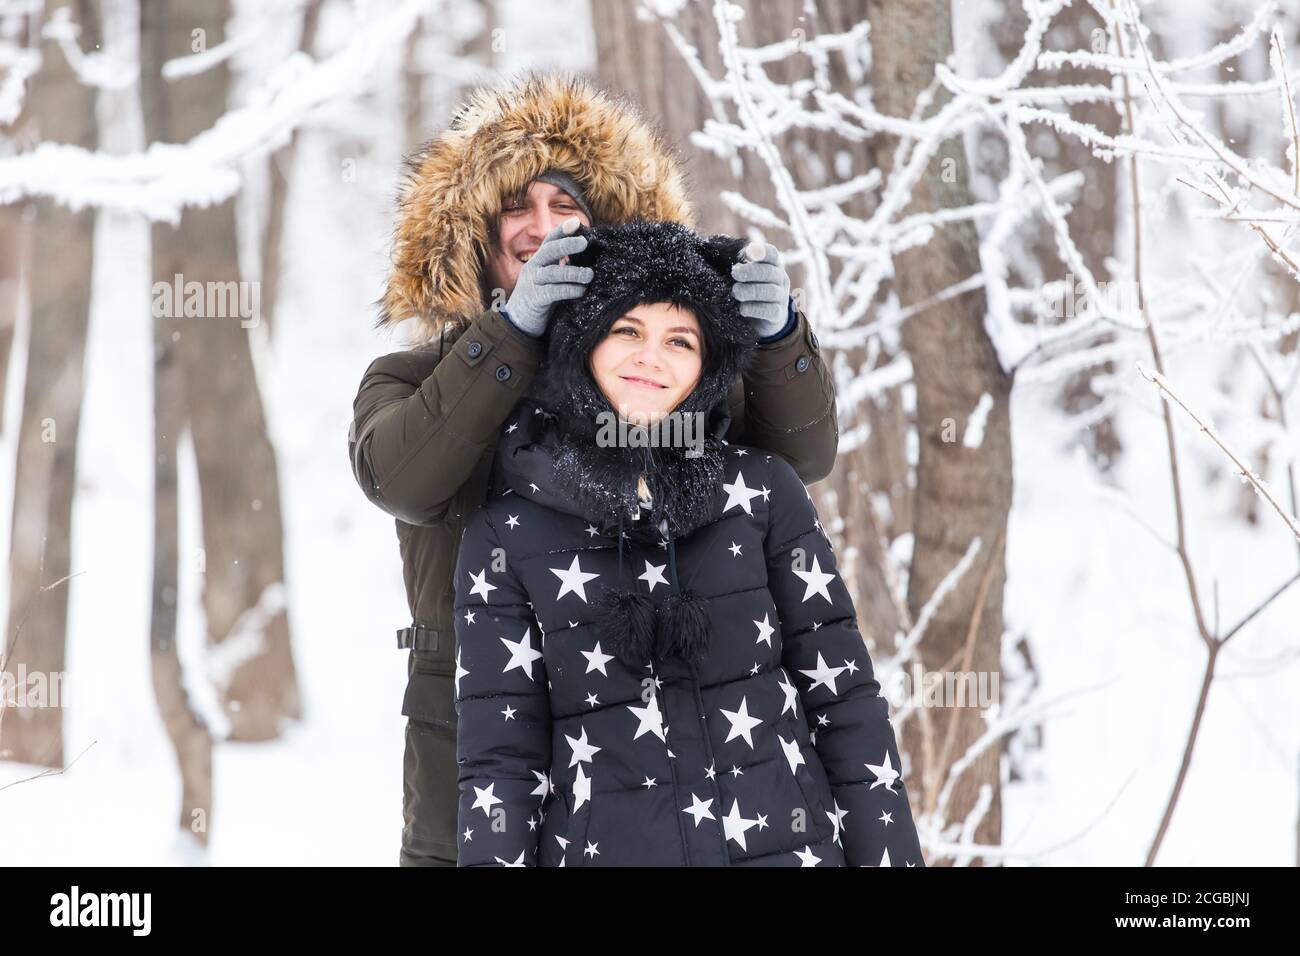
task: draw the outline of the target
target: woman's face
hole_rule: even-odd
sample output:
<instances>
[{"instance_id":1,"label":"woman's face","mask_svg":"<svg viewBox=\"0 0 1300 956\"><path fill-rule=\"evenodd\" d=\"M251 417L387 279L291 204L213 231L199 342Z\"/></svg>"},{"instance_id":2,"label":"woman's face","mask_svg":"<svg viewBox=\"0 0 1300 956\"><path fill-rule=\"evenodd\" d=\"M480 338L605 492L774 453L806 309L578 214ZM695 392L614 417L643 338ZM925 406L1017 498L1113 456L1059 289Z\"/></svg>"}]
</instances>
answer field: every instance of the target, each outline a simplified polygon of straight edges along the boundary
<instances>
[{"instance_id":1,"label":"woman's face","mask_svg":"<svg viewBox=\"0 0 1300 956\"><path fill-rule=\"evenodd\" d=\"M694 312L666 303L643 303L632 308L614 322L606 335L592 351L589 364L594 380L614 409L629 422L646 425L658 420L688 397L700 379L702 371L702 334Z\"/></svg>"}]
</instances>

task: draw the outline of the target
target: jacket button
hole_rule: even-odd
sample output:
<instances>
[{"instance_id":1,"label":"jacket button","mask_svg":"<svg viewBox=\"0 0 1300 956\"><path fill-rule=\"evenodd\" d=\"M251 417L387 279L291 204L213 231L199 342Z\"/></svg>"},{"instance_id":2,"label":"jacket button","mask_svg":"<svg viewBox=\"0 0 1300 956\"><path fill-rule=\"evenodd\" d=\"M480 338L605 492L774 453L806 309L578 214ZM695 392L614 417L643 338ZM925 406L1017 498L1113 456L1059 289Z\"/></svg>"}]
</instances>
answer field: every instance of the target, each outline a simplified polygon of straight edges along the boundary
<instances>
[{"instance_id":1,"label":"jacket button","mask_svg":"<svg viewBox=\"0 0 1300 956\"><path fill-rule=\"evenodd\" d=\"M810 337L811 343L814 349L818 348L818 340L816 334L810 330Z\"/></svg>"},{"instance_id":2,"label":"jacket button","mask_svg":"<svg viewBox=\"0 0 1300 956\"><path fill-rule=\"evenodd\" d=\"M467 351L471 358L476 358L482 353L482 346L480 342L476 341L471 341L468 346Z\"/></svg>"},{"instance_id":3,"label":"jacket button","mask_svg":"<svg viewBox=\"0 0 1300 956\"><path fill-rule=\"evenodd\" d=\"M496 371L496 379L503 382L509 379L512 373L510 367L507 365L500 365Z\"/></svg>"},{"instance_id":4,"label":"jacket button","mask_svg":"<svg viewBox=\"0 0 1300 956\"><path fill-rule=\"evenodd\" d=\"M810 358L806 355L801 355L796 362L796 368L798 372L802 373L806 371L810 363Z\"/></svg>"}]
</instances>

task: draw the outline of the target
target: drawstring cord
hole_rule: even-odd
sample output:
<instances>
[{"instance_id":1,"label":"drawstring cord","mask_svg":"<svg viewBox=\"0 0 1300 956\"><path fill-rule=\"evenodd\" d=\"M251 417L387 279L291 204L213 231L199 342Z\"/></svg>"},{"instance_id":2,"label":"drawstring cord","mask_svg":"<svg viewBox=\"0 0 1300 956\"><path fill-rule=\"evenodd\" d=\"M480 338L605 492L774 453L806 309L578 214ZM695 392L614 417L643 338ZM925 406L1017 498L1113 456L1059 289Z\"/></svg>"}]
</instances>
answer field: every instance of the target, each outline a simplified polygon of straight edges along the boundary
<instances>
[{"instance_id":1,"label":"drawstring cord","mask_svg":"<svg viewBox=\"0 0 1300 956\"><path fill-rule=\"evenodd\" d=\"M624 582L624 569L623 565L624 557L624 549L623 524L624 516L620 507L619 512L618 556L619 570L619 581L621 586Z\"/></svg>"},{"instance_id":2,"label":"drawstring cord","mask_svg":"<svg viewBox=\"0 0 1300 956\"><path fill-rule=\"evenodd\" d=\"M670 575L674 592L680 593L680 589L677 572L675 548L675 536L672 530L671 524L666 525L669 541L668 546L670 570Z\"/></svg>"}]
</instances>

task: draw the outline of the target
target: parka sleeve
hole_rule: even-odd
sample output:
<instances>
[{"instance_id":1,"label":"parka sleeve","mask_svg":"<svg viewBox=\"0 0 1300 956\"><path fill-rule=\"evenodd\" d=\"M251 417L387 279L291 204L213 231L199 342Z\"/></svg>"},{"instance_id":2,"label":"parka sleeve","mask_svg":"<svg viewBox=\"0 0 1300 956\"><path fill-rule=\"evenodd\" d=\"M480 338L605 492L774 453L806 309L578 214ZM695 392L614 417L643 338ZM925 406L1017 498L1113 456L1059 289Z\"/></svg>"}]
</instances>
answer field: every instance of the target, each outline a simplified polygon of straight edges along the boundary
<instances>
[{"instance_id":1,"label":"parka sleeve","mask_svg":"<svg viewBox=\"0 0 1300 956\"><path fill-rule=\"evenodd\" d=\"M839 437L834 381L831 371L823 360L816 338L806 318L791 302L789 308L795 320L794 330L774 342L759 345L754 351L754 361L744 377L744 422L734 435L734 443L756 446L777 454L790 463L801 480L809 485L829 476L836 460Z\"/></svg>"},{"instance_id":2,"label":"parka sleeve","mask_svg":"<svg viewBox=\"0 0 1300 956\"><path fill-rule=\"evenodd\" d=\"M551 794L550 778L552 726L547 675L541 655L542 634L521 581L512 568L510 554L501 546L488 510L482 507L470 517L463 534L455 576L454 606L456 642L455 697L457 716L458 807L457 866L537 866L541 816Z\"/></svg>"},{"instance_id":3,"label":"parka sleeve","mask_svg":"<svg viewBox=\"0 0 1300 956\"><path fill-rule=\"evenodd\" d=\"M450 503L471 474L485 448L494 441L506 417L533 381L542 356L542 343L513 326L500 312L488 308L448 347L444 358L436 344L376 358L365 371L355 398L349 436L349 455L354 477L369 500L390 515L414 525L429 525L445 518Z\"/></svg>"},{"instance_id":4,"label":"parka sleeve","mask_svg":"<svg viewBox=\"0 0 1300 956\"><path fill-rule=\"evenodd\" d=\"M789 464L774 456L768 528L765 543L769 588L776 605L782 638L782 663L798 691L815 748L832 788L834 824L850 866L925 866L901 773L901 762L885 699L857 623L855 610L807 490Z\"/></svg>"}]
</instances>

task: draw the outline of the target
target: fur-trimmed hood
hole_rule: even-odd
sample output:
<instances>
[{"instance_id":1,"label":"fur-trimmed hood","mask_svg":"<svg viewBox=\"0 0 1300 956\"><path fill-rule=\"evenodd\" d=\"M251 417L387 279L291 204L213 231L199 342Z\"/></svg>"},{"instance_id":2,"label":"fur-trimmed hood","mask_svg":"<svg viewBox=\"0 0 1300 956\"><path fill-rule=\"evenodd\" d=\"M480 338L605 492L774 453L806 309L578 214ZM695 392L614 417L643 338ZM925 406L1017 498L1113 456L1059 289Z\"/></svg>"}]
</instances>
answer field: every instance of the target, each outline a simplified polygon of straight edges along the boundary
<instances>
[{"instance_id":1,"label":"fur-trimmed hood","mask_svg":"<svg viewBox=\"0 0 1300 956\"><path fill-rule=\"evenodd\" d=\"M485 86L473 90L446 128L408 158L393 241L392 266L376 327L391 326L415 317L416 335L422 342L437 337L447 323L466 323L485 307L482 272L487 258L490 229L504 200L549 168L564 171L579 183L598 223L618 223L637 218L671 221L693 227L696 221L679 159L630 101L597 89L587 77L561 71L527 71L503 87Z\"/></svg>"}]
</instances>

